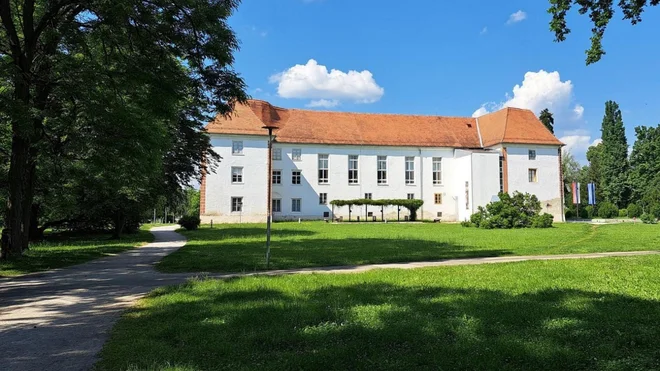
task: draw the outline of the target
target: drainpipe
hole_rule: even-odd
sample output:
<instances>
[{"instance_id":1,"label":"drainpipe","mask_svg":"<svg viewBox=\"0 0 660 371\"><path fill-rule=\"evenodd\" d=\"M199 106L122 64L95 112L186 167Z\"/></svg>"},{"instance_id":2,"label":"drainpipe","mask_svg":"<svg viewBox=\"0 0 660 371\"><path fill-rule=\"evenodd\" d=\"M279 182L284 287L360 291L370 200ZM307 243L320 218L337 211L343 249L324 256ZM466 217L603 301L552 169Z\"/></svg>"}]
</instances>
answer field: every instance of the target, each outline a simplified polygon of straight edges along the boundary
<instances>
[{"instance_id":1,"label":"drainpipe","mask_svg":"<svg viewBox=\"0 0 660 371\"><path fill-rule=\"evenodd\" d=\"M421 148L418 148L419 155L420 161L420 199L424 201L424 173L423 169L424 169L423 163L422 150ZM420 215L420 220L424 220L424 205L422 204L420 211L421 217Z\"/></svg>"}]
</instances>

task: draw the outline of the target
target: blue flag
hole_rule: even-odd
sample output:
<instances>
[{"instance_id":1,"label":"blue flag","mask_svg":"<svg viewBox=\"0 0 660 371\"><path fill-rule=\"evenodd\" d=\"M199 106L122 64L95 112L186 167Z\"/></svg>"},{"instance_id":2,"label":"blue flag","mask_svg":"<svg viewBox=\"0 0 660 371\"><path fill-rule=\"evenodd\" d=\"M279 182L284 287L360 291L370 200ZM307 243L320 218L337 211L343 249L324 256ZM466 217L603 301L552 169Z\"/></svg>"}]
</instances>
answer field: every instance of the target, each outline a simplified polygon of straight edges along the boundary
<instances>
[{"instance_id":1,"label":"blue flag","mask_svg":"<svg viewBox=\"0 0 660 371\"><path fill-rule=\"evenodd\" d=\"M587 186L588 192L588 204L590 205L594 205L596 204L595 187L595 183L588 183L588 188Z\"/></svg>"}]
</instances>

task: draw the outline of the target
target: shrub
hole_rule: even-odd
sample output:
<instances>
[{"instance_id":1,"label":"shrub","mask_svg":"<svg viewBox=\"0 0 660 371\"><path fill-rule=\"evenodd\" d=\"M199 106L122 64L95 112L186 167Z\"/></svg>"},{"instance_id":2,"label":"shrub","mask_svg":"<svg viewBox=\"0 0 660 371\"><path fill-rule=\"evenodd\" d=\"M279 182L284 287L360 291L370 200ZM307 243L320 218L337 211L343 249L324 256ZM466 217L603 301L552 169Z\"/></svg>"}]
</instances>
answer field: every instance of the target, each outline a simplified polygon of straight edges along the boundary
<instances>
[{"instance_id":1,"label":"shrub","mask_svg":"<svg viewBox=\"0 0 660 371\"><path fill-rule=\"evenodd\" d=\"M574 218L576 215L575 210L571 208L567 208L565 212L565 218L568 219Z\"/></svg>"},{"instance_id":2,"label":"shrub","mask_svg":"<svg viewBox=\"0 0 660 371\"><path fill-rule=\"evenodd\" d=\"M191 215L181 217L177 223L187 230L197 230L201 222L200 218L197 216Z\"/></svg>"},{"instance_id":3,"label":"shrub","mask_svg":"<svg viewBox=\"0 0 660 371\"><path fill-rule=\"evenodd\" d=\"M649 213L643 213L640 218L641 221L646 224L655 224L657 223L657 219L652 215Z\"/></svg>"},{"instance_id":4,"label":"shrub","mask_svg":"<svg viewBox=\"0 0 660 371\"><path fill-rule=\"evenodd\" d=\"M548 213L543 213L545 214L538 215L533 217L531 227L534 228L548 228L552 227L553 221L554 219L552 215Z\"/></svg>"},{"instance_id":5,"label":"shrub","mask_svg":"<svg viewBox=\"0 0 660 371\"><path fill-rule=\"evenodd\" d=\"M660 218L660 204L652 204L649 209L649 213L656 218Z\"/></svg>"},{"instance_id":6,"label":"shrub","mask_svg":"<svg viewBox=\"0 0 660 371\"><path fill-rule=\"evenodd\" d=\"M470 221L464 220L466 221L462 221L461 224L464 227L470 227L475 226Z\"/></svg>"},{"instance_id":7,"label":"shrub","mask_svg":"<svg viewBox=\"0 0 660 371\"><path fill-rule=\"evenodd\" d=\"M584 208L584 214L585 214L584 218L592 219L597 215L597 211L594 207L593 205L589 205ZM582 211L581 214L583 214Z\"/></svg>"},{"instance_id":8,"label":"shrub","mask_svg":"<svg viewBox=\"0 0 660 371\"><path fill-rule=\"evenodd\" d=\"M609 202L604 202L599 206L598 211L598 216L601 218L609 219L610 218L614 218L618 216L618 208L613 204Z\"/></svg>"},{"instance_id":9,"label":"shrub","mask_svg":"<svg viewBox=\"0 0 660 371\"><path fill-rule=\"evenodd\" d=\"M627 217L628 215L628 210L624 208L625 209L620 209L619 211L619 215L617 216L622 217Z\"/></svg>"},{"instance_id":10,"label":"shrub","mask_svg":"<svg viewBox=\"0 0 660 371\"><path fill-rule=\"evenodd\" d=\"M500 193L498 201L492 202L484 207L479 207L477 212L471 216L471 224L477 227L485 229L494 229L527 228L532 226L534 218L539 216L541 209L541 205L536 196L526 193L515 192L511 197L508 193ZM536 222L539 226L547 224L547 219L542 219Z\"/></svg>"},{"instance_id":11,"label":"shrub","mask_svg":"<svg viewBox=\"0 0 660 371\"><path fill-rule=\"evenodd\" d=\"M641 216L643 212L643 211L642 207L636 204L630 204L627 209L628 215L629 217L633 218L637 218Z\"/></svg>"}]
</instances>

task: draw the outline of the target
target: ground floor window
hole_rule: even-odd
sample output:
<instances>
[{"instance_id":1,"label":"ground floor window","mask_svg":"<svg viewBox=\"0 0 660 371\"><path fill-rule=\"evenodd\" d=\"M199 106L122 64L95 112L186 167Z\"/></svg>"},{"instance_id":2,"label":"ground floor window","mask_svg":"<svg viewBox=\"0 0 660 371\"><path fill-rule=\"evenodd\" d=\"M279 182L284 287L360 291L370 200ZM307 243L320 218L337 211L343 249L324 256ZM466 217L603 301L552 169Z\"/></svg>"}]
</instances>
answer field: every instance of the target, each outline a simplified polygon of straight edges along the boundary
<instances>
[{"instance_id":1,"label":"ground floor window","mask_svg":"<svg viewBox=\"0 0 660 371\"><path fill-rule=\"evenodd\" d=\"M414 195L415 197L414 193L408 193L407 195L407 199L411 200L414 199Z\"/></svg>"},{"instance_id":2,"label":"ground floor window","mask_svg":"<svg viewBox=\"0 0 660 371\"><path fill-rule=\"evenodd\" d=\"M372 199L372 193L365 193L365 194L364 198L370 200Z\"/></svg>"},{"instance_id":3,"label":"ground floor window","mask_svg":"<svg viewBox=\"0 0 660 371\"><path fill-rule=\"evenodd\" d=\"M299 198L296 198L292 199L292 204L291 208L292 212L301 212L301 199Z\"/></svg>"},{"instance_id":4,"label":"ground floor window","mask_svg":"<svg viewBox=\"0 0 660 371\"><path fill-rule=\"evenodd\" d=\"M435 195L434 193L434 198L435 204L442 204L442 194L440 193L436 193Z\"/></svg>"},{"instance_id":5,"label":"ground floor window","mask_svg":"<svg viewBox=\"0 0 660 371\"><path fill-rule=\"evenodd\" d=\"M529 169L528 172L528 176L529 182L534 183L538 182L537 171L537 169Z\"/></svg>"},{"instance_id":6,"label":"ground floor window","mask_svg":"<svg viewBox=\"0 0 660 371\"><path fill-rule=\"evenodd\" d=\"M234 212L242 212L243 201L243 197L232 197L231 200L231 211Z\"/></svg>"},{"instance_id":7,"label":"ground floor window","mask_svg":"<svg viewBox=\"0 0 660 371\"><path fill-rule=\"evenodd\" d=\"M319 196L319 204L323 205L327 204L327 193L320 193Z\"/></svg>"},{"instance_id":8,"label":"ground floor window","mask_svg":"<svg viewBox=\"0 0 660 371\"><path fill-rule=\"evenodd\" d=\"M281 199L273 199L272 202L272 212L281 212Z\"/></svg>"}]
</instances>

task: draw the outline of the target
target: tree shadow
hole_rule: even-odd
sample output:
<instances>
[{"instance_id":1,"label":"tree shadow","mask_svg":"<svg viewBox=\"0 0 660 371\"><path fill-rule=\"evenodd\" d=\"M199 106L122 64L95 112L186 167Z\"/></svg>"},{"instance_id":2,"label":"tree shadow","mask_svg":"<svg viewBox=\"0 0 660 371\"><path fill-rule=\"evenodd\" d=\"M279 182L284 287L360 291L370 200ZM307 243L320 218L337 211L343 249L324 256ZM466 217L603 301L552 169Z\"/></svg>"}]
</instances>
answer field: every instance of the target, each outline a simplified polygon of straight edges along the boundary
<instances>
[{"instance_id":1,"label":"tree shadow","mask_svg":"<svg viewBox=\"0 0 660 371\"><path fill-rule=\"evenodd\" d=\"M554 289L516 294L494 290L433 286L403 286L372 280L365 283L359 275L343 281L343 286L333 283L321 284L313 278L297 283L301 286L292 290L290 281L279 280L283 288L266 283L263 287L247 279L215 284L188 284L176 289L163 290L153 295L151 305L129 312L115 328L112 338L104 350L100 369L125 368L130 366L159 368L168 365L183 365L191 370L233 369L554 369L657 369L660 365L660 350L656 342L660 333L660 302L621 295L572 289Z\"/></svg>"}]
</instances>

